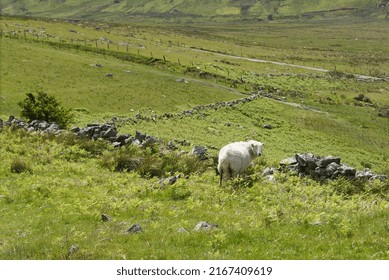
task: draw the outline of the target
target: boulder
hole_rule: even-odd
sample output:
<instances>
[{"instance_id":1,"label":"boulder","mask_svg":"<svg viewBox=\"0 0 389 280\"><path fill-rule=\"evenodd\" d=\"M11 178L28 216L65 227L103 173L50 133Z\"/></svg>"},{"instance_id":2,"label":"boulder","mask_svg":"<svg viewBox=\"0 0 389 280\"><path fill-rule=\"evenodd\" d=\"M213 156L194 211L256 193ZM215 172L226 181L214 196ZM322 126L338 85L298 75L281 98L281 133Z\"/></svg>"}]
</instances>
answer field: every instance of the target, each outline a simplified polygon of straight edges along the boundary
<instances>
[{"instance_id":1,"label":"boulder","mask_svg":"<svg viewBox=\"0 0 389 280\"><path fill-rule=\"evenodd\" d=\"M264 126L263 124L263 128L268 129L273 129L273 126L269 124L265 124Z\"/></svg>"},{"instance_id":2,"label":"boulder","mask_svg":"<svg viewBox=\"0 0 389 280\"><path fill-rule=\"evenodd\" d=\"M389 178L385 175L374 174L370 169L367 168L360 171L357 171L355 177L358 178L368 180L378 180L383 181Z\"/></svg>"},{"instance_id":3,"label":"boulder","mask_svg":"<svg viewBox=\"0 0 389 280\"><path fill-rule=\"evenodd\" d=\"M127 233L131 233L134 234L139 233L143 231L142 227L137 223L136 223L127 230Z\"/></svg>"},{"instance_id":4,"label":"boulder","mask_svg":"<svg viewBox=\"0 0 389 280\"><path fill-rule=\"evenodd\" d=\"M112 220L112 218L106 214L103 214L101 215L102 221L107 222L113 221Z\"/></svg>"},{"instance_id":5,"label":"boulder","mask_svg":"<svg viewBox=\"0 0 389 280\"><path fill-rule=\"evenodd\" d=\"M194 155L198 156L199 159L204 160L208 159L208 157L207 148L202 146L196 146L192 149L191 154Z\"/></svg>"},{"instance_id":6,"label":"boulder","mask_svg":"<svg viewBox=\"0 0 389 280\"><path fill-rule=\"evenodd\" d=\"M344 164L343 164L341 165L340 165L336 172L335 171L334 175L338 175L350 178L355 178L356 173L356 169Z\"/></svg>"},{"instance_id":7,"label":"boulder","mask_svg":"<svg viewBox=\"0 0 389 280\"><path fill-rule=\"evenodd\" d=\"M318 157L315 156L311 153L302 153L300 154L296 154L295 158L300 167L306 167L309 169L314 170L317 166Z\"/></svg>"},{"instance_id":8,"label":"boulder","mask_svg":"<svg viewBox=\"0 0 389 280\"><path fill-rule=\"evenodd\" d=\"M212 228L216 228L219 226L216 224L211 224L207 222L203 221L200 222L195 226L193 230L196 231L207 231L211 229Z\"/></svg>"},{"instance_id":9,"label":"boulder","mask_svg":"<svg viewBox=\"0 0 389 280\"><path fill-rule=\"evenodd\" d=\"M102 132L101 137L105 139L113 137L115 137L117 134L116 128L112 127L109 127L107 130Z\"/></svg>"},{"instance_id":10,"label":"boulder","mask_svg":"<svg viewBox=\"0 0 389 280\"><path fill-rule=\"evenodd\" d=\"M339 165L341 160L339 157L334 157L330 155L319 159L317 162L317 165L320 167L325 167L332 163L335 163Z\"/></svg>"}]
</instances>

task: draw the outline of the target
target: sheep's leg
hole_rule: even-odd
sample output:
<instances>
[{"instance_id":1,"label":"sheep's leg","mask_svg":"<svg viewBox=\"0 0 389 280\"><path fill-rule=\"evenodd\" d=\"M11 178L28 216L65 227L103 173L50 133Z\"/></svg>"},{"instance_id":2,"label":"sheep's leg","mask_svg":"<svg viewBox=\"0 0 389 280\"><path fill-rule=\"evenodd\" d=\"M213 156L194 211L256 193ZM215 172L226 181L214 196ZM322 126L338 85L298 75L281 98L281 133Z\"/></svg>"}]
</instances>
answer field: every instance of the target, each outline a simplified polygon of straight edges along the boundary
<instances>
[{"instance_id":1,"label":"sheep's leg","mask_svg":"<svg viewBox=\"0 0 389 280\"><path fill-rule=\"evenodd\" d=\"M220 172L220 176L219 179L220 177L219 182L219 187L223 186L222 185L223 175L223 168Z\"/></svg>"},{"instance_id":2,"label":"sheep's leg","mask_svg":"<svg viewBox=\"0 0 389 280\"><path fill-rule=\"evenodd\" d=\"M230 165L229 164L228 169L229 174L228 178L232 178L234 175L233 171Z\"/></svg>"}]
</instances>

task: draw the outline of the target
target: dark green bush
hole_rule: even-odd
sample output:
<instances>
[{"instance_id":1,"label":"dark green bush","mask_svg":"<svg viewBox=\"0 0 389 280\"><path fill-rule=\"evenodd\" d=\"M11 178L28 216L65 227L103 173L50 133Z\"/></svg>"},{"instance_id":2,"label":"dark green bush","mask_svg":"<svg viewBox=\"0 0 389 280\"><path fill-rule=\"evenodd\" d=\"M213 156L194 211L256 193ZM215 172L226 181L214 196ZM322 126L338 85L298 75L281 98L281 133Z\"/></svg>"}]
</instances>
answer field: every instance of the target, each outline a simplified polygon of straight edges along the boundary
<instances>
[{"instance_id":1,"label":"dark green bush","mask_svg":"<svg viewBox=\"0 0 389 280\"><path fill-rule=\"evenodd\" d=\"M23 159L17 158L11 162L11 166L10 169L12 173L24 173L22 172L32 173L32 170L28 163L26 163Z\"/></svg>"},{"instance_id":2,"label":"dark green bush","mask_svg":"<svg viewBox=\"0 0 389 280\"><path fill-rule=\"evenodd\" d=\"M72 116L70 110L63 108L53 95L51 96L43 92L38 92L36 97L31 93L26 94L27 97L22 101L17 104L22 108L21 116L26 118L30 121L34 120L38 120L50 122L56 122L60 127L64 128L72 121Z\"/></svg>"},{"instance_id":3,"label":"dark green bush","mask_svg":"<svg viewBox=\"0 0 389 280\"><path fill-rule=\"evenodd\" d=\"M358 96L354 97L355 100L363 102L372 104L372 100L364 95L365 94L359 94Z\"/></svg>"}]
</instances>

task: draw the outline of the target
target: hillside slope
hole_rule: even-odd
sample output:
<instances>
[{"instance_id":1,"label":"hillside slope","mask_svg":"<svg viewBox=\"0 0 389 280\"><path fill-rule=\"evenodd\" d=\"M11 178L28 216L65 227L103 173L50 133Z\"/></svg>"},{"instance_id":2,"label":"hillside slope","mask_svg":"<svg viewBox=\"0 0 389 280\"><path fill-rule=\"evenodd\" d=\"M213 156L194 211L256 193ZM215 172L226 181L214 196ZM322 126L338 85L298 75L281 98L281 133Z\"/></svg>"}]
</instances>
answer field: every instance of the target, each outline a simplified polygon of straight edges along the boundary
<instances>
[{"instance_id":1,"label":"hillside slope","mask_svg":"<svg viewBox=\"0 0 389 280\"><path fill-rule=\"evenodd\" d=\"M214 20L241 20L245 19L258 20L280 18L295 18L329 17L349 15L362 17L370 16L383 18L388 16L389 8L388 0L336 0L332 1L318 0L314 1L302 0L279 0L275 1L265 0L217 0L213 1L199 0L114 0L83 0L79 1L71 0L23 0L19 1L3 0L0 4L0 13L6 15L15 15L66 18L123 21L136 17L146 17L161 18L173 20L181 19Z\"/></svg>"}]
</instances>

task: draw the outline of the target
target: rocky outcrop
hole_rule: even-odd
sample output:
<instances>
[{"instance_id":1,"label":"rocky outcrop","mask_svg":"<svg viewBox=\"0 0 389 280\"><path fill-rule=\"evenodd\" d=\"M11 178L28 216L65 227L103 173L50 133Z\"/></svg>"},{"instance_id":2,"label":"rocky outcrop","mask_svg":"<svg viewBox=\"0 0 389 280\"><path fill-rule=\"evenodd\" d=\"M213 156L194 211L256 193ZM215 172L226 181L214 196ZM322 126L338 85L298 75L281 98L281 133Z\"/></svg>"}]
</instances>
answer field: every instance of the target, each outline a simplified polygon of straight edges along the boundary
<instances>
[{"instance_id":1,"label":"rocky outcrop","mask_svg":"<svg viewBox=\"0 0 389 280\"><path fill-rule=\"evenodd\" d=\"M30 122L23 121L25 120L18 119L11 115L12 116L9 116L8 120L4 122L0 119L0 128L5 127L10 127L18 129L23 129L29 132L38 131L38 132L55 134L58 133L65 131L61 129L60 128L58 124L54 122L50 122L35 120L34 120Z\"/></svg>"},{"instance_id":2,"label":"rocky outcrop","mask_svg":"<svg viewBox=\"0 0 389 280\"><path fill-rule=\"evenodd\" d=\"M358 171L354 168L342 163L340 158L329 155L329 156L322 157L308 153L298 153L293 157L287 158L281 161L278 171L294 171L300 176L308 176L316 180L322 181L323 180L334 179L341 177L352 179L361 178L359 179L373 180L377 179L382 181L388 178L386 177L388 176L375 174L368 169ZM262 175L268 176L274 173L275 169L269 169Z\"/></svg>"}]
</instances>

